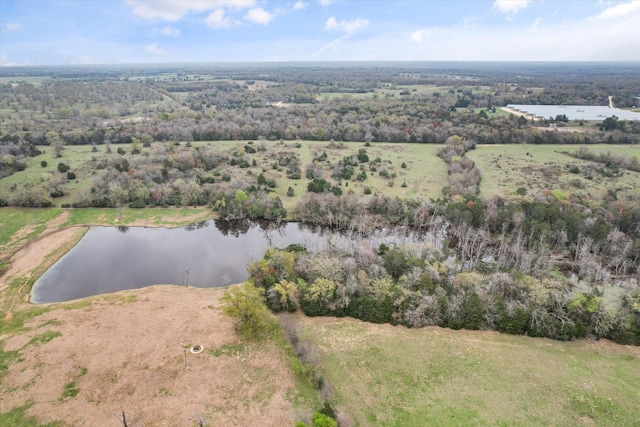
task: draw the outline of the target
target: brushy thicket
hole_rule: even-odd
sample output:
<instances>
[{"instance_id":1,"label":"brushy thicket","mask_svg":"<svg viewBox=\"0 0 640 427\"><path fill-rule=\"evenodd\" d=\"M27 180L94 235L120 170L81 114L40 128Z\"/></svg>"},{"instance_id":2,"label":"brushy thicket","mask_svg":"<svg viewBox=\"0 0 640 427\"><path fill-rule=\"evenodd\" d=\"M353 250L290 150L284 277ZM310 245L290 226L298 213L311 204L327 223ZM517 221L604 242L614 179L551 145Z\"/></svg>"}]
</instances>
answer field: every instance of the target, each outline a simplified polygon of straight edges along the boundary
<instances>
[{"instance_id":1,"label":"brushy thicket","mask_svg":"<svg viewBox=\"0 0 640 427\"><path fill-rule=\"evenodd\" d=\"M269 306L275 311L295 310L296 298L300 308L309 316L348 316L370 322L400 324L412 327L435 325L456 329L488 329L502 332L564 340L587 337L605 337L620 343L640 345L640 288L633 262L637 248L630 236L614 228L603 230L593 224L587 230L582 214L565 205L557 220L572 223L562 231L562 239L549 232L556 225L551 219L558 208L557 203L526 201L518 206L502 206L495 215L500 218L500 210L523 214L517 226L507 233L508 221L503 222L503 233L492 233L485 215L488 208L478 199L449 204L443 218L433 219L425 232L405 243L374 245L373 241L356 233L332 234L322 251L305 252L298 247L269 250L264 258L251 264L248 271L254 285L265 289ZM597 246L596 241L609 242L608 246Z\"/></svg>"}]
</instances>

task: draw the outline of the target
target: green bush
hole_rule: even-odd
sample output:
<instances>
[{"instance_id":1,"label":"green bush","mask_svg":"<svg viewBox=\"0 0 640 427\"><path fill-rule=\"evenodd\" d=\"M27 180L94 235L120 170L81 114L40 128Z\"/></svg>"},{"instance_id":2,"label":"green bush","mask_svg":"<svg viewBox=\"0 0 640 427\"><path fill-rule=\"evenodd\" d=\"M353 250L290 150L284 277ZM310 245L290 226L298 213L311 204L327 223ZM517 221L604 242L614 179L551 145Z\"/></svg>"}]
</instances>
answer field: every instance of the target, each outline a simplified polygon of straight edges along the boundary
<instances>
[{"instance_id":1,"label":"green bush","mask_svg":"<svg viewBox=\"0 0 640 427\"><path fill-rule=\"evenodd\" d=\"M70 168L69 166L62 162L60 162L59 164L58 162L57 168L60 173L66 173Z\"/></svg>"},{"instance_id":2,"label":"green bush","mask_svg":"<svg viewBox=\"0 0 640 427\"><path fill-rule=\"evenodd\" d=\"M352 299L348 308L347 313L348 315L357 319L374 323L393 323L393 314L395 311L395 306L394 301L390 298L386 298L380 301L370 297L359 297Z\"/></svg>"},{"instance_id":3,"label":"green bush","mask_svg":"<svg viewBox=\"0 0 640 427\"><path fill-rule=\"evenodd\" d=\"M224 313L236 319L235 329L239 335L250 338L255 338L264 335L269 329L272 323L271 316L263 301L263 296L259 289L247 282L245 284L236 286L230 287L221 298Z\"/></svg>"},{"instance_id":4,"label":"green bush","mask_svg":"<svg viewBox=\"0 0 640 427\"><path fill-rule=\"evenodd\" d=\"M326 192L330 191L331 187L331 184L324 179L318 178L313 178L313 180L309 183L307 188L309 192L320 193Z\"/></svg>"}]
</instances>

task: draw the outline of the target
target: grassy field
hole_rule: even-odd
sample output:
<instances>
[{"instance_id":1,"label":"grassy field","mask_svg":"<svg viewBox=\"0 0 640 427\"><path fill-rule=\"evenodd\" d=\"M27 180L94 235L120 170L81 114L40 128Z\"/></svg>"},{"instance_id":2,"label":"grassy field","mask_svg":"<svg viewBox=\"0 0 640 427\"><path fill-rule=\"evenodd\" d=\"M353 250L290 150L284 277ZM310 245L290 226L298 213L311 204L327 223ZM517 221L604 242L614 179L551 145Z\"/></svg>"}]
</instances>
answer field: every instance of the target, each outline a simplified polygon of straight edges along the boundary
<instances>
[{"instance_id":1,"label":"grassy field","mask_svg":"<svg viewBox=\"0 0 640 427\"><path fill-rule=\"evenodd\" d=\"M403 96L399 94L404 91L408 91L412 95L431 95L436 92L443 94L450 90L451 86L419 85L397 85L392 88L386 87L365 93L322 93L317 95L316 97L320 102L336 98L345 97L352 97L355 99L363 99L370 98L374 96L384 97Z\"/></svg>"},{"instance_id":2,"label":"grassy field","mask_svg":"<svg viewBox=\"0 0 640 427\"><path fill-rule=\"evenodd\" d=\"M296 196L303 195L307 192L307 187L309 180L304 177L304 165L311 163L315 156L326 153L331 164L335 164L344 157L356 154L359 149L365 148L372 163L377 157L381 159L376 172L368 172L368 177L364 182L352 181L342 183L343 194L352 192L363 196L365 187L369 187L372 191L371 196L378 195L396 196L402 198L438 198L442 193L443 185L446 185L447 168L445 163L435 155L440 145L410 144L373 144L369 147L364 147L363 143L344 143L343 148L331 148L327 142L303 141L300 148L290 149L300 156L303 170L302 180L292 180L287 177L284 171L267 170L268 174L274 175L278 184L276 191L288 208L296 206L297 198L291 199L285 195L290 185L294 190ZM396 178L383 179L378 173L384 168L391 174L396 173ZM294 143L287 143L292 148ZM406 168L401 168L404 161ZM258 168L254 173L260 173Z\"/></svg>"},{"instance_id":3,"label":"grassy field","mask_svg":"<svg viewBox=\"0 0 640 427\"><path fill-rule=\"evenodd\" d=\"M336 405L345 409L359 426L440 426L485 425L512 426L585 425L640 426L640 389L637 385L640 380L640 349L601 342L561 342L488 332L455 331L434 327L414 330L386 325L369 324L350 319L304 318L305 332L319 348L322 354L322 372L336 390Z\"/></svg>"},{"instance_id":4,"label":"grassy field","mask_svg":"<svg viewBox=\"0 0 640 427\"><path fill-rule=\"evenodd\" d=\"M610 178L600 175L594 175L592 179L587 179L583 172L576 174L570 173L567 165L575 163L582 172L591 162L575 159L561 152L566 151L577 151L578 146L513 145L512 145L493 145L489 146L481 146L467 153L468 157L475 161L482 174L480 189L482 197L514 194L519 187L525 187L530 195L547 189L552 190L559 189L574 194L588 197L601 196L610 188L622 192L638 191L640 187L640 173L625 170L622 177ZM609 151L618 155L635 156L640 155L640 148L602 145L588 146L592 152Z\"/></svg>"},{"instance_id":5,"label":"grassy field","mask_svg":"<svg viewBox=\"0 0 640 427\"><path fill-rule=\"evenodd\" d=\"M222 165L219 170L250 185L256 183L257 176L262 173L269 179L275 179L277 186L275 190L288 210L292 210L302 195L306 194L309 181L304 175L306 167L315 158L326 152L328 161L323 164L325 178L330 180L333 165L343 158L357 154L359 149L365 149L370 159L370 163L362 165L367 173L366 181L341 181L342 194L353 193L363 196L366 186L371 190L371 197L382 194L404 198L436 199L442 196L442 190L447 184L447 166L436 154L440 145L424 144L374 143L368 148L362 143L347 143L333 144L316 141L268 141L266 151L243 153L248 141L192 142L193 147L212 148L228 158L239 152L250 164L256 159L256 166L241 168ZM609 189L624 193L638 191L640 187L640 173L625 171L621 177L606 177L601 174L587 174L588 166L594 163L573 158L562 152L578 150L579 146L519 145L482 145L466 154L475 161L482 174L481 195L485 197L514 194L518 188L524 187L530 194L546 190L560 189L566 192L586 197L603 196ZM54 158L52 150L47 147L44 154L26 160L27 169L0 180L0 198L11 199L12 187L30 186L41 187L55 174L58 163L63 162L70 166L77 178L64 185L65 196L51 200L56 204L73 203L77 191L90 192L93 177L102 172L95 169L96 161L107 157L104 147L99 147L98 152L91 152L90 146L67 146L62 158ZM302 179L294 180L287 177L285 167L272 168L279 156L295 154L300 160ZM617 155L640 157L640 147L605 145L588 146L592 152L610 152ZM125 154L131 162L147 154L145 149L138 155ZM576 174L570 173L568 165L577 165L580 171ZM111 148L124 148L128 154L132 148L127 144ZM379 172L385 168L390 178L382 178ZM294 190L294 197L286 196L289 186ZM368 168L378 157L375 172ZM177 150L189 149L182 144ZM47 162L47 167L40 166L43 160Z\"/></svg>"},{"instance_id":6,"label":"grassy field","mask_svg":"<svg viewBox=\"0 0 640 427\"><path fill-rule=\"evenodd\" d=\"M293 188L296 197L305 194L309 180L304 177L305 166L312 162L314 157L326 152L328 160L333 166L344 157L357 154L359 149L365 148L372 163L378 157L377 171L370 172L366 163L367 181L342 182L343 193L352 192L363 195L365 187L370 187L372 195L379 194L412 198L439 198L446 183L447 166L436 155L439 145L376 143L367 148L361 143L345 143L332 147L328 142L310 141L287 141L283 143L268 141L266 151L243 155L250 164L255 158L257 166L244 169L222 165L225 172L250 184L255 183L256 177L261 173L276 180L277 186L275 190L287 208L293 208L297 202L297 197L291 198L286 195L289 187ZM0 180L0 196L10 200L12 186L30 185L41 187L56 173L58 163L63 162L77 175L65 185L64 196L51 200L58 206L65 203L73 203L75 193L90 190L94 176L101 172L95 170L95 160L104 159L107 155L103 146L99 147L98 152L92 152L90 146L66 146L61 158L55 158L51 149L46 146L44 154L25 160L28 168ZM302 179L293 181L286 176L286 168L272 169L279 153L296 154L301 159ZM216 141L212 142L193 142L193 147L205 147L214 149L229 156L235 151L243 152L248 141ZM378 173L384 168L391 174L396 174L395 178L383 179ZM121 146L128 154L131 148L128 144L112 146L113 152ZM136 155L126 154L131 163L138 157L145 155L145 148L142 153ZM326 163L325 178L330 179L331 170ZM177 149L187 149L184 144ZM47 163L46 167L41 166L42 161ZM402 163L406 163L406 168L401 167Z\"/></svg>"}]
</instances>

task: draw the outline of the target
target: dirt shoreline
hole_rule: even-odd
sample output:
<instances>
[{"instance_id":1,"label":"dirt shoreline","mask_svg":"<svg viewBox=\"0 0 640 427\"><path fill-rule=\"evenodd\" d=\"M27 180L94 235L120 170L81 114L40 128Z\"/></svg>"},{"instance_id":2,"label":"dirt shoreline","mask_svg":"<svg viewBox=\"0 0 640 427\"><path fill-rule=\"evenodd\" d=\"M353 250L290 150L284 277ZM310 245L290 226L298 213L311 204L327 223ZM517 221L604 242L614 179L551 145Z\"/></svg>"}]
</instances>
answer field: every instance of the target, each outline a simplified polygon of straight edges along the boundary
<instances>
[{"instance_id":1,"label":"dirt shoreline","mask_svg":"<svg viewBox=\"0 0 640 427\"><path fill-rule=\"evenodd\" d=\"M36 418L40 424L61 420L67 425L120 425L116 416L124 410L129 421L139 426L161 426L192 425L197 417L204 417L210 425L227 426L260 424L270 426L293 425L299 417L292 402L295 391L295 380L286 358L273 342L247 344L239 342L231 319L219 310L219 298L225 291L219 288L204 289L171 285L157 285L149 287L90 297L65 303L37 304L48 311L25 322L26 332L8 333L0 337L0 349L4 352L17 352L17 356L9 360L6 371L0 371L0 414L32 402L25 415ZM11 255L11 266L0 279L0 290L6 321L22 311L36 308L28 300L28 292L7 288L18 278L25 287L81 239L89 226L76 226L60 229L54 224L49 224L44 232ZM197 343L205 348L199 355L184 351ZM139 222L131 226L158 226ZM15 295L26 295L24 301Z\"/></svg>"}]
</instances>

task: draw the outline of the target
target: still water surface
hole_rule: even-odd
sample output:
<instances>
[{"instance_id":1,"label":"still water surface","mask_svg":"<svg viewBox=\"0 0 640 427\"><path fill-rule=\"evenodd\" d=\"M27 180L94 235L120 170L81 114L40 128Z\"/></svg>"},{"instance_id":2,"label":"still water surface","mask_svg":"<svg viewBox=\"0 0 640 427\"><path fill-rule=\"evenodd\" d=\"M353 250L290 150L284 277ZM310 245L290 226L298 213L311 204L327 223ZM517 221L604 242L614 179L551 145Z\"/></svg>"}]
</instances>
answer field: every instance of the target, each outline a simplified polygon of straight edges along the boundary
<instances>
[{"instance_id":1,"label":"still water surface","mask_svg":"<svg viewBox=\"0 0 640 427\"><path fill-rule=\"evenodd\" d=\"M174 284L201 287L218 287L247 280L247 264L262 257L268 247L285 247L291 244L301 244L312 250L321 249L326 239L322 230L312 230L297 223L284 223L277 227L275 223L256 223L246 221L240 224L208 221L181 228L105 227L91 227L82 240L35 282L31 295L31 303L44 303L66 301L94 295L138 288L154 284ZM381 238L379 242L387 242L396 238Z\"/></svg>"},{"instance_id":2,"label":"still water surface","mask_svg":"<svg viewBox=\"0 0 640 427\"><path fill-rule=\"evenodd\" d=\"M316 234L302 229L295 223L284 224L279 228L250 223L248 228L218 228L212 220L183 228L107 227L92 227L78 244L74 247L35 282L31 295L31 302L42 303L66 301L93 295L143 287L153 284L185 284L198 287L216 287L244 281L247 277L246 269L250 262L261 257L269 246L284 247L292 243L305 244L317 238Z\"/></svg>"}]
</instances>

